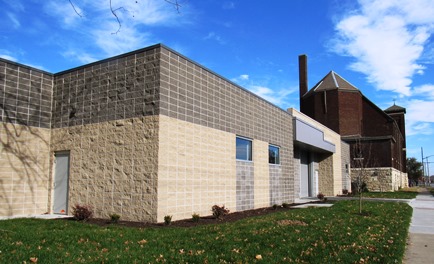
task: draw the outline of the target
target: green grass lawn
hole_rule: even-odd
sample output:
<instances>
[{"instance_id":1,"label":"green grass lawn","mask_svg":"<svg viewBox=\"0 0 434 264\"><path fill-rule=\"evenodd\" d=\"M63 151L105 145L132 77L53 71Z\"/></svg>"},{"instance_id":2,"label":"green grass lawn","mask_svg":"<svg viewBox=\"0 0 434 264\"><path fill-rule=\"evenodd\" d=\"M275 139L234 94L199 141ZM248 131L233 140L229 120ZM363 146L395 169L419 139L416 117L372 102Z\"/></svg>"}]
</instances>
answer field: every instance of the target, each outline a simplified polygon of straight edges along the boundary
<instances>
[{"instance_id":1,"label":"green grass lawn","mask_svg":"<svg viewBox=\"0 0 434 264\"><path fill-rule=\"evenodd\" d=\"M318 208L296 209L277 212L269 215L249 218L232 223L213 225L205 225L189 228L178 228L172 227L139 229L115 226L102 227L75 221L56 220L20 219L0 221L0 263L30 263L35 260L39 263L154 263L162 262L173 263L281 263L285 262L306 263L357 263L362 262L389 263L401 263L404 254L406 238L412 212L411 206L401 203L364 202L364 215L357 214L358 210L357 201L341 201L329 208Z\"/></svg>"},{"instance_id":2,"label":"green grass lawn","mask_svg":"<svg viewBox=\"0 0 434 264\"><path fill-rule=\"evenodd\" d=\"M395 192L365 192L363 193L363 197L370 198L380 198L399 199L413 199L417 197L418 192L414 191L397 191Z\"/></svg>"}]
</instances>

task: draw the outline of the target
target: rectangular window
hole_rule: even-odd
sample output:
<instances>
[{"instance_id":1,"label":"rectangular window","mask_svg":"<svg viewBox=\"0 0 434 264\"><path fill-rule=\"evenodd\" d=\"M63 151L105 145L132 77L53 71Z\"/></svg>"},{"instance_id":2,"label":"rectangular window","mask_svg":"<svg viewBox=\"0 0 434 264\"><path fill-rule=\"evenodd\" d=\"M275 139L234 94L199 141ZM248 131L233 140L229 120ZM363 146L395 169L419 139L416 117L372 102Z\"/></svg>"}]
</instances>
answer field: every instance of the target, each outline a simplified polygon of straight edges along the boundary
<instances>
[{"instance_id":1,"label":"rectangular window","mask_svg":"<svg viewBox=\"0 0 434 264\"><path fill-rule=\"evenodd\" d=\"M276 146L270 145L269 146L269 164L280 164L280 148Z\"/></svg>"},{"instance_id":2,"label":"rectangular window","mask_svg":"<svg viewBox=\"0 0 434 264\"><path fill-rule=\"evenodd\" d=\"M246 138L238 137L236 139L236 158L237 160L241 160L252 161L252 140Z\"/></svg>"}]
</instances>

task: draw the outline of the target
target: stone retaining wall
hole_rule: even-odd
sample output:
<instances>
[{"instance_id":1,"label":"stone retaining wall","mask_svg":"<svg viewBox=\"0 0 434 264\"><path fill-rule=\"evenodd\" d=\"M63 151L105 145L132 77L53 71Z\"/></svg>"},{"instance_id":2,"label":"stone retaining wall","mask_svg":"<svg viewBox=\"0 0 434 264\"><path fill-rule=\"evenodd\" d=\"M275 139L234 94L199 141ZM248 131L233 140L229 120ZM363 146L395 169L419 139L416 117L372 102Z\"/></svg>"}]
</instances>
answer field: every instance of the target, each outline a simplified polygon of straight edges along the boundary
<instances>
[{"instance_id":1,"label":"stone retaining wall","mask_svg":"<svg viewBox=\"0 0 434 264\"><path fill-rule=\"evenodd\" d=\"M408 187L408 178L407 174L393 168L377 167L379 168L362 168L364 169L353 168L351 169L352 181L356 180L359 174L361 178L367 185L368 191L390 192L399 190L401 188Z\"/></svg>"}]
</instances>

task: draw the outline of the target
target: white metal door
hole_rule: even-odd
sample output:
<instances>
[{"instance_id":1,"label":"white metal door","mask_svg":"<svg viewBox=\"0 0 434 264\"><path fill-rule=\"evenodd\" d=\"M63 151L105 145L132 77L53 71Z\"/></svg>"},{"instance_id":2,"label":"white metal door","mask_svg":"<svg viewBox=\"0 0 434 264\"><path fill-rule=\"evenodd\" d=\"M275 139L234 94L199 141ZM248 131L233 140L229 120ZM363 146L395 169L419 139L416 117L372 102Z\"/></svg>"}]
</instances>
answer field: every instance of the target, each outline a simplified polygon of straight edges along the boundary
<instances>
[{"instance_id":1,"label":"white metal door","mask_svg":"<svg viewBox=\"0 0 434 264\"><path fill-rule=\"evenodd\" d=\"M55 153L55 167L54 184L53 207L53 213L58 214L67 214L68 200L68 193L69 171L69 153L61 152L63 153Z\"/></svg>"}]
</instances>

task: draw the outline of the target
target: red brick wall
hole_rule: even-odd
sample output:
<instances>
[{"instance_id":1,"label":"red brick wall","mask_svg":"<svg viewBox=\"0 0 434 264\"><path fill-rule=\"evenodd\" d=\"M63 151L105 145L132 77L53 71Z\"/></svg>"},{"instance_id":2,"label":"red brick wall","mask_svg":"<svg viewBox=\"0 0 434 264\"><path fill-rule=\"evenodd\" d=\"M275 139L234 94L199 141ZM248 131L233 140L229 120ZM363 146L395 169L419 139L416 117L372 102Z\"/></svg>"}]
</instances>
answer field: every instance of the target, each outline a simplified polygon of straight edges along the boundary
<instances>
[{"instance_id":1,"label":"red brick wall","mask_svg":"<svg viewBox=\"0 0 434 264\"><path fill-rule=\"evenodd\" d=\"M392 135L393 131L393 123L391 119L385 113L379 112L382 111L368 101L363 99L363 116L362 120L363 132L363 136L367 136L371 137L378 136L383 136Z\"/></svg>"},{"instance_id":2,"label":"red brick wall","mask_svg":"<svg viewBox=\"0 0 434 264\"><path fill-rule=\"evenodd\" d=\"M362 121L363 117L362 112L362 95L358 92L339 91L339 110L340 120L339 118L340 134L343 136L355 135L359 135L363 134L362 131Z\"/></svg>"},{"instance_id":3,"label":"red brick wall","mask_svg":"<svg viewBox=\"0 0 434 264\"><path fill-rule=\"evenodd\" d=\"M362 96L360 92L337 90L331 90L312 93L309 97L302 98L301 107L302 112L333 130L343 136L355 136L359 135L366 138L357 144L362 145L362 154L365 159L365 166L370 167L393 167L404 172L406 171L405 164L406 154L402 150L405 146L405 134L400 134L400 129L405 130L404 116L393 116L399 125L397 125L380 109L371 102ZM351 161L354 157L354 152L355 142L349 142L351 151ZM383 137L385 139L365 141L367 137Z\"/></svg>"}]
</instances>

